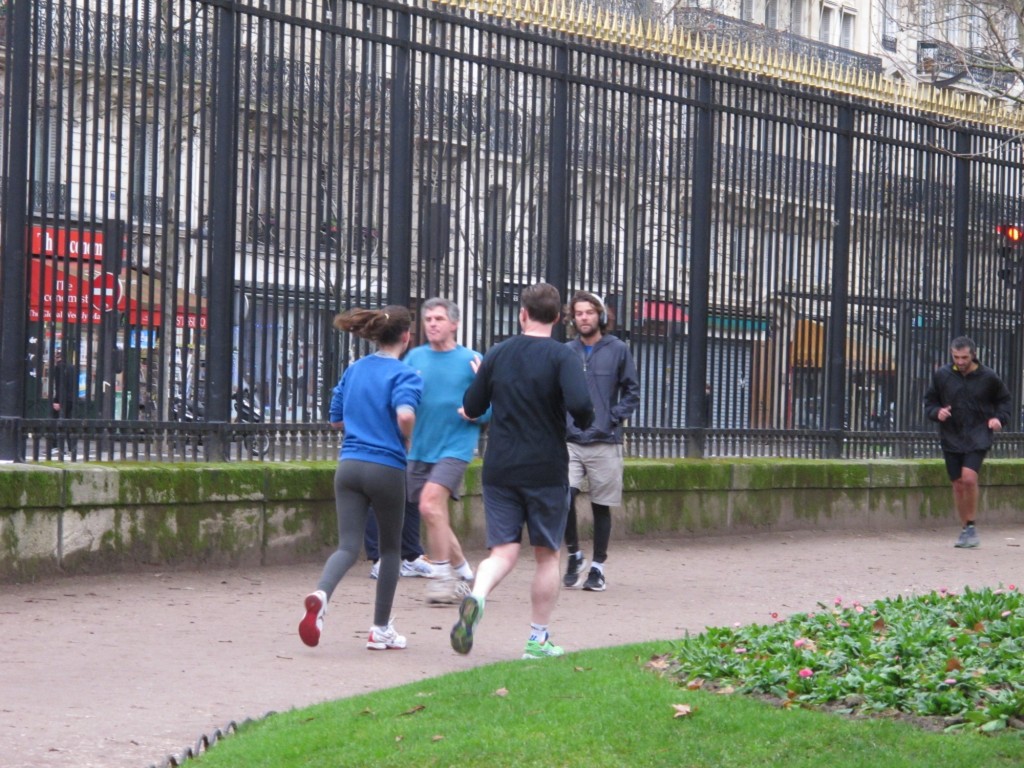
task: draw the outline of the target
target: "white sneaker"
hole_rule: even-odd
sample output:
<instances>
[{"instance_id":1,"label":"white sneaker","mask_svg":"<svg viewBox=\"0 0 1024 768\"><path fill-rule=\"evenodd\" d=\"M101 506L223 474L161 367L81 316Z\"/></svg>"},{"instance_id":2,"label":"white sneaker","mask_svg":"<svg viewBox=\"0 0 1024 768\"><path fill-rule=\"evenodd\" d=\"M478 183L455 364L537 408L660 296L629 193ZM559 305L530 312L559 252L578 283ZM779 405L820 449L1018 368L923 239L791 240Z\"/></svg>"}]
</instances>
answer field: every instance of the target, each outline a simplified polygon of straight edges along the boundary
<instances>
[{"instance_id":1,"label":"white sneaker","mask_svg":"<svg viewBox=\"0 0 1024 768\"><path fill-rule=\"evenodd\" d=\"M367 645L367 649L375 650L398 649L405 649L407 645L406 638L398 634L393 625L393 619L386 627L382 627L375 625L371 626Z\"/></svg>"},{"instance_id":2,"label":"white sneaker","mask_svg":"<svg viewBox=\"0 0 1024 768\"><path fill-rule=\"evenodd\" d=\"M374 580L378 579L379 575L379 560L374 562L373 563L370 572L369 577Z\"/></svg>"},{"instance_id":3,"label":"white sneaker","mask_svg":"<svg viewBox=\"0 0 1024 768\"><path fill-rule=\"evenodd\" d=\"M412 577L433 578L435 575L434 568L423 556L419 556L415 560L411 561L402 560L400 575L404 577Z\"/></svg>"},{"instance_id":4,"label":"white sneaker","mask_svg":"<svg viewBox=\"0 0 1024 768\"><path fill-rule=\"evenodd\" d=\"M445 578L432 579L426 588L427 602L433 604L460 604L463 598L471 593L470 583L456 576Z\"/></svg>"},{"instance_id":5,"label":"white sneaker","mask_svg":"<svg viewBox=\"0 0 1024 768\"><path fill-rule=\"evenodd\" d=\"M307 646L314 647L318 645L323 626L327 598L325 592L320 589L306 596L304 603L306 613L299 625L299 633L302 640Z\"/></svg>"}]
</instances>

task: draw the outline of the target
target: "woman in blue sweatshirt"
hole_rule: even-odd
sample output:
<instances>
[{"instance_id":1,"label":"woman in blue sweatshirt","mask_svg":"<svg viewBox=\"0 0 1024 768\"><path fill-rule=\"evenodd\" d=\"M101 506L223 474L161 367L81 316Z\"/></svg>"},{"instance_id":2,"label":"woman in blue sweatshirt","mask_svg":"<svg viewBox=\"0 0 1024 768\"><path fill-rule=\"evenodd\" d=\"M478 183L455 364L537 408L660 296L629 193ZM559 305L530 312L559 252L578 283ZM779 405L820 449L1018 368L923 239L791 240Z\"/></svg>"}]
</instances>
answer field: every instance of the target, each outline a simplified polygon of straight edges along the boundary
<instances>
[{"instance_id":1,"label":"woman in blue sweatshirt","mask_svg":"<svg viewBox=\"0 0 1024 768\"><path fill-rule=\"evenodd\" d=\"M390 617L400 569L400 548L405 502L407 452L423 387L419 374L399 359L409 345L412 317L407 308L389 305L382 310L354 309L336 316L334 326L375 343L378 351L349 365L334 390L330 408L330 423L345 432L334 482L339 536L339 548L327 559L316 589L305 598L305 614L299 626L300 637L306 645L317 646L322 631L325 608L335 588L358 557L370 507L377 516L381 557L373 620L366 648L373 650L406 648L406 638L396 632Z\"/></svg>"}]
</instances>

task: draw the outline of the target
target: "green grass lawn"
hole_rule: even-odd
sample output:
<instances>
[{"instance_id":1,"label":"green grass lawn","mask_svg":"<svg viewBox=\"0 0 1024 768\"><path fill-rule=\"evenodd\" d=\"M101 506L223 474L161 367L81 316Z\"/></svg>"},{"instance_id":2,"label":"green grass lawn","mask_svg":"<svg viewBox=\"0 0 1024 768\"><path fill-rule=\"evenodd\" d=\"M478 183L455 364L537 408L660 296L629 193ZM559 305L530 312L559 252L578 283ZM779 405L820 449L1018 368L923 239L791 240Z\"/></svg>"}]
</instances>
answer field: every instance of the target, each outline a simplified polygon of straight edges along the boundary
<instances>
[{"instance_id":1,"label":"green grass lawn","mask_svg":"<svg viewBox=\"0 0 1024 768\"><path fill-rule=\"evenodd\" d=\"M204 768L232 767L447 766L658 766L714 768L761 766L975 768L1024 765L1024 744L1013 713L1001 718L1001 728L985 733L978 726L952 733L922 729L895 715L897 708L876 706L873 717L832 714L810 708L811 681L822 683L838 674L829 645L839 626L859 639L866 652L878 644L899 642L904 656L920 661L921 654L887 628L918 625L935 611L924 611L929 604L906 599L869 606L831 606L820 613L834 617L831 623L803 615L770 626L731 630L737 635L726 643L713 631L694 638L572 653L558 659L506 662L439 677L396 688L271 716L220 742L196 761ZM990 654L994 642L974 603L965 607L976 620L970 627L952 626L938 638L942 659L934 692L946 703L952 677L967 679L973 674L968 661L963 669L947 670L950 645L958 658L969 659L964 633ZM892 675L892 651L875 673L867 662L848 657L848 678L859 677L870 691L885 690ZM758 676L753 670L759 657L784 696L775 703L740 693L745 687L756 693ZM722 665L708 663L715 651L753 666L728 666L729 675L711 685L707 674ZM1006 622L1001 590L980 593L984 609ZM999 673L989 662L977 696L979 705ZM757 651L734 652L745 630L761 641ZM701 659L700 676L688 668L691 656ZM1006 598L1018 609L1021 596L1013 590ZM857 693L857 701L870 707L875 698ZM1016 691L1021 681L1015 677L1001 686ZM825 635L814 637L811 624L823 625ZM818 668L817 681L799 671ZM922 631L914 635L923 642L935 633ZM777 653L764 637L774 634ZM860 625L847 619L866 614ZM989 715L976 725L996 721ZM876 612L884 605L884 623ZM971 720L962 711L961 726ZM804 639L794 650L794 637Z\"/></svg>"}]
</instances>

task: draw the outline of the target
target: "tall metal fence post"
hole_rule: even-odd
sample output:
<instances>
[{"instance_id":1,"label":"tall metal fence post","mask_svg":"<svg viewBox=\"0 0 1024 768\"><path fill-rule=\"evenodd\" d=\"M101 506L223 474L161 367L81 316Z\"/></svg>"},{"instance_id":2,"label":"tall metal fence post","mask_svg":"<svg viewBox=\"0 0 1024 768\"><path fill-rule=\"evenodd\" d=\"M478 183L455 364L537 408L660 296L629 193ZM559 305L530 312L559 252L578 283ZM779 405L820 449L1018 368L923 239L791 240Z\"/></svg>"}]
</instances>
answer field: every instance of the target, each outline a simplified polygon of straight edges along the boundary
<instances>
[{"instance_id":1,"label":"tall metal fence post","mask_svg":"<svg viewBox=\"0 0 1024 768\"><path fill-rule=\"evenodd\" d=\"M953 254L951 296L952 308L952 337L958 336L966 332L967 278L968 271L967 258L969 244L971 180L971 156L972 143L971 134L959 130L955 135L954 217L953 236Z\"/></svg>"},{"instance_id":2,"label":"tall metal fence post","mask_svg":"<svg viewBox=\"0 0 1024 768\"><path fill-rule=\"evenodd\" d=\"M555 67L553 87L554 100L550 136L549 172L548 253L545 280L557 288L563 300L568 301L568 222L567 218L568 160L568 83L569 51L561 46L555 49ZM564 325L557 325L554 334L556 338L564 338Z\"/></svg>"},{"instance_id":3,"label":"tall metal fence post","mask_svg":"<svg viewBox=\"0 0 1024 768\"><path fill-rule=\"evenodd\" d=\"M395 34L398 44L394 47L391 89L391 159L389 171L387 297L388 303L405 306L409 304L411 295L412 247L413 123L411 50L406 44L411 42L411 18L408 12L395 12Z\"/></svg>"},{"instance_id":4,"label":"tall metal fence post","mask_svg":"<svg viewBox=\"0 0 1024 768\"><path fill-rule=\"evenodd\" d=\"M714 97L712 82L707 78L699 78L697 82L697 102L701 105L696 111L692 161L693 175L691 198L691 241L687 333L686 406L687 437L685 453L687 457L702 458L705 450L705 431L707 427L706 391L707 373L709 281L710 277L713 179L713 162L715 154L714 115L712 108Z\"/></svg>"},{"instance_id":5,"label":"tall metal fence post","mask_svg":"<svg viewBox=\"0 0 1024 768\"><path fill-rule=\"evenodd\" d=\"M832 242L832 285L826 351L828 364L826 384L827 428L832 436L827 449L829 458L838 458L842 455L844 433L846 428L846 405L845 388L847 363L846 340L848 332L849 260L852 221L853 145L854 113L850 106L841 106L838 111L836 142L836 162L833 218L835 225Z\"/></svg>"},{"instance_id":6,"label":"tall metal fence post","mask_svg":"<svg viewBox=\"0 0 1024 768\"><path fill-rule=\"evenodd\" d=\"M8 57L8 93L6 161L6 194L3 214L6 226L0 263L0 295L2 302L0 313L0 435L0 461L22 461L24 457L17 423L24 417L25 397L27 318L26 240L30 111L29 91L31 76L31 16L34 3L29 0L13 0Z\"/></svg>"},{"instance_id":7,"label":"tall metal fence post","mask_svg":"<svg viewBox=\"0 0 1024 768\"><path fill-rule=\"evenodd\" d=\"M116 380L120 355L117 348L117 338L119 325L118 292L112 286L116 285L121 273L125 226L120 219L106 219L103 224L104 247L102 261L104 287L109 293L105 295L99 307L101 311L98 379L95 383L95 398L99 406L99 413L102 420L110 421L115 418ZM106 432L100 444L100 452L109 454L111 447L110 436Z\"/></svg>"},{"instance_id":8,"label":"tall metal fence post","mask_svg":"<svg viewBox=\"0 0 1024 768\"><path fill-rule=\"evenodd\" d=\"M223 426L206 437L206 457L212 461L225 461L228 457L228 448L224 426L231 419L230 390L232 384L233 300L235 249L235 203L233 195L224 194L224 190L234 190L236 186L236 120L238 101L236 26L238 19L237 13L230 7L217 7L217 49L215 78L216 82L214 140L214 167L209 181L212 219L209 281L208 286L208 328L206 334L206 373L205 408L207 421Z\"/></svg>"}]
</instances>

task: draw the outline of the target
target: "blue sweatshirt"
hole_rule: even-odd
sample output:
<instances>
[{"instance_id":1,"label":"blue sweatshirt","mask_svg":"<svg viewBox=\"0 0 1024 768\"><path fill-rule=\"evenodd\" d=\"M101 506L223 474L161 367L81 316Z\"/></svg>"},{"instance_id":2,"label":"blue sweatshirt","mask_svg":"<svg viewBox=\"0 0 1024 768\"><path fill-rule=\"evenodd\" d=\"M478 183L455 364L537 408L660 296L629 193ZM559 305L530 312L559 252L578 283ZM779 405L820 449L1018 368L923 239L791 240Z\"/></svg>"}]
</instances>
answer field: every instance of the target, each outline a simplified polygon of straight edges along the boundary
<instances>
[{"instance_id":1,"label":"blue sweatshirt","mask_svg":"<svg viewBox=\"0 0 1024 768\"><path fill-rule=\"evenodd\" d=\"M396 358L375 354L357 360L347 368L333 391L329 417L332 423L344 422L344 437L339 458L365 461L402 469L406 466L405 442L397 423L398 408L411 408L414 412L419 404L423 387L422 378L413 370Z\"/></svg>"}]
</instances>

